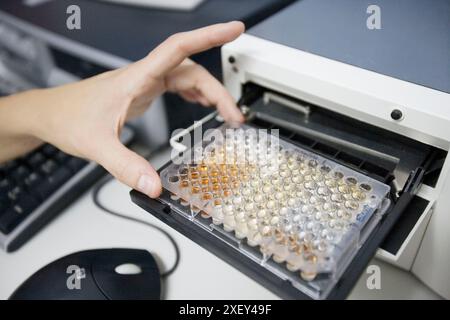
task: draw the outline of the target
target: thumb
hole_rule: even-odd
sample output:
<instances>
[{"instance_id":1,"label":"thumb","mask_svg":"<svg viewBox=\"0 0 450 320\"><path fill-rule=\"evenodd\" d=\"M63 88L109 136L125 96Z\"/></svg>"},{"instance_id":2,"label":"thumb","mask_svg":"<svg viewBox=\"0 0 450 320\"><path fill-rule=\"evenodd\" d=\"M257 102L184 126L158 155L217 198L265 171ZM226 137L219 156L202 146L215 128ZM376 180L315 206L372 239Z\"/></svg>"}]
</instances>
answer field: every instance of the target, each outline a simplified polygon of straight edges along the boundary
<instances>
[{"instance_id":1,"label":"thumb","mask_svg":"<svg viewBox=\"0 0 450 320\"><path fill-rule=\"evenodd\" d=\"M102 152L97 153L98 158L97 162L103 166L108 171L117 179L123 183L147 195L152 198L155 198L159 196L162 190L161 182L158 174L148 161L136 153L128 149L119 140L115 140L110 143L104 144L102 148Z\"/></svg>"}]
</instances>

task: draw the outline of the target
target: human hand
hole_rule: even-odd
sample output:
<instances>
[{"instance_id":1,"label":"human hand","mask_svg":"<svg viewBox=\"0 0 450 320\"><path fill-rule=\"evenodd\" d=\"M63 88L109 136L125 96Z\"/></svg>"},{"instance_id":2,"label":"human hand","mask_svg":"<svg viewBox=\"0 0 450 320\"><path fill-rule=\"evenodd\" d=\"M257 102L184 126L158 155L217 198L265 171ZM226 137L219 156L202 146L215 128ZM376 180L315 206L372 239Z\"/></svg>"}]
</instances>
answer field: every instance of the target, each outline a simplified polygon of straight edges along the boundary
<instances>
[{"instance_id":1,"label":"human hand","mask_svg":"<svg viewBox=\"0 0 450 320\"><path fill-rule=\"evenodd\" d=\"M165 91L176 92L189 101L199 103L205 106L215 105L225 120L241 122L243 118L233 99L220 82L204 69L187 58L191 55L223 44L236 39L244 30L244 25L240 22L224 23L174 35L169 38L141 60L120 69L104 73L83 81L34 93L44 95L45 99L36 97L40 108L34 108L35 115L33 119L32 134L39 139L53 144L67 153L95 161L101 165L120 181L152 197L157 197L161 191L161 183L158 175L147 160L122 145L119 139L120 132L127 119L142 114L154 99Z\"/></svg>"}]
</instances>

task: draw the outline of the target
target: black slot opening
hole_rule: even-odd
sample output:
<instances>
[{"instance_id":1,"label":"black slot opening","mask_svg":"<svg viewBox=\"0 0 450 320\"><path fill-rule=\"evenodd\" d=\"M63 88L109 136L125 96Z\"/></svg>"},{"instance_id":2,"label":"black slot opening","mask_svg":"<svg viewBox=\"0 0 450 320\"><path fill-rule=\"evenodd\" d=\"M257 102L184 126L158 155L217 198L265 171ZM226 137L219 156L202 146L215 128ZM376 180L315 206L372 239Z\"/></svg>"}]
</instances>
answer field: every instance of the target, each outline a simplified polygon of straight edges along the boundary
<instances>
[{"instance_id":1,"label":"black slot opening","mask_svg":"<svg viewBox=\"0 0 450 320\"><path fill-rule=\"evenodd\" d=\"M369 162L364 162L361 167L362 170L375 174L381 177L386 177L390 174L389 170L386 169Z\"/></svg>"},{"instance_id":2,"label":"black slot opening","mask_svg":"<svg viewBox=\"0 0 450 320\"><path fill-rule=\"evenodd\" d=\"M339 152L338 149L322 143L318 143L313 146L313 149L327 155L334 156Z\"/></svg>"},{"instance_id":3,"label":"black slot opening","mask_svg":"<svg viewBox=\"0 0 450 320\"><path fill-rule=\"evenodd\" d=\"M358 167L362 164L363 160L348 153L344 152L340 152L337 156L336 158L345 162L353 166Z\"/></svg>"},{"instance_id":4,"label":"black slot opening","mask_svg":"<svg viewBox=\"0 0 450 320\"><path fill-rule=\"evenodd\" d=\"M298 134L294 134L290 139L293 141L309 147L313 145L315 142L314 140L302 135Z\"/></svg>"},{"instance_id":5,"label":"black slot opening","mask_svg":"<svg viewBox=\"0 0 450 320\"><path fill-rule=\"evenodd\" d=\"M251 121L251 123L258 127L266 129L269 129L273 127L273 124L258 117L254 117Z\"/></svg>"}]
</instances>

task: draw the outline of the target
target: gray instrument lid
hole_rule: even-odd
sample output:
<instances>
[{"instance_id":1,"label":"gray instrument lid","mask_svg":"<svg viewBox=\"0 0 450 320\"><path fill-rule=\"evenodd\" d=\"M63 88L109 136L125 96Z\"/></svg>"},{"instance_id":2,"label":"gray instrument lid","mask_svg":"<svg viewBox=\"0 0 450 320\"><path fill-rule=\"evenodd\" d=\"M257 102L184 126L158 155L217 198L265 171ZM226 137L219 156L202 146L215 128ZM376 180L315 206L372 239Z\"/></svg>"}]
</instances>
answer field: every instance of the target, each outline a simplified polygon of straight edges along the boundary
<instances>
[{"instance_id":1,"label":"gray instrument lid","mask_svg":"<svg viewBox=\"0 0 450 320\"><path fill-rule=\"evenodd\" d=\"M248 33L255 36L301 50L410 82L445 92L450 94L450 0L338 0L302 0L295 3L250 29ZM366 21L370 14L365 12L370 4L377 4L381 10L381 30L371 30L367 28Z\"/></svg>"}]
</instances>

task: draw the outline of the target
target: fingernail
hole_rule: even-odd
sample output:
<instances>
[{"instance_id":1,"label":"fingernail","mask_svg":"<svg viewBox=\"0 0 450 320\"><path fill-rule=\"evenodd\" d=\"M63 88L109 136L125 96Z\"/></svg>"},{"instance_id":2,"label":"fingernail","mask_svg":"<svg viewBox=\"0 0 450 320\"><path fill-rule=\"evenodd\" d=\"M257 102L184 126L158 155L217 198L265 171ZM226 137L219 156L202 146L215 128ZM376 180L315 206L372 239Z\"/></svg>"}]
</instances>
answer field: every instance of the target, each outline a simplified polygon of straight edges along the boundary
<instances>
[{"instance_id":1,"label":"fingernail","mask_svg":"<svg viewBox=\"0 0 450 320\"><path fill-rule=\"evenodd\" d=\"M155 184L152 178L148 175L141 175L138 182L137 189L141 192L145 194L150 195L154 193Z\"/></svg>"},{"instance_id":2,"label":"fingernail","mask_svg":"<svg viewBox=\"0 0 450 320\"><path fill-rule=\"evenodd\" d=\"M234 112L233 116L233 120L234 122L243 123L245 119L243 115L240 111L236 110L236 112Z\"/></svg>"}]
</instances>

